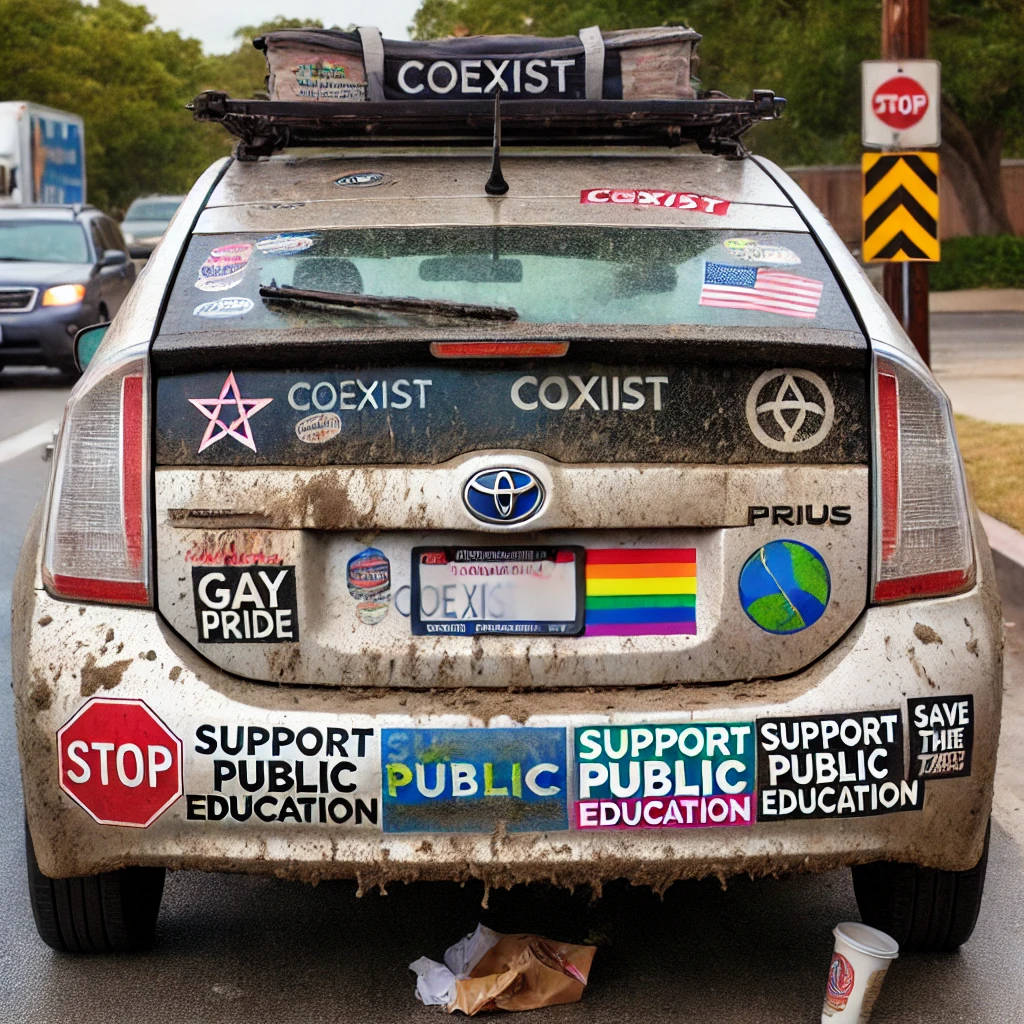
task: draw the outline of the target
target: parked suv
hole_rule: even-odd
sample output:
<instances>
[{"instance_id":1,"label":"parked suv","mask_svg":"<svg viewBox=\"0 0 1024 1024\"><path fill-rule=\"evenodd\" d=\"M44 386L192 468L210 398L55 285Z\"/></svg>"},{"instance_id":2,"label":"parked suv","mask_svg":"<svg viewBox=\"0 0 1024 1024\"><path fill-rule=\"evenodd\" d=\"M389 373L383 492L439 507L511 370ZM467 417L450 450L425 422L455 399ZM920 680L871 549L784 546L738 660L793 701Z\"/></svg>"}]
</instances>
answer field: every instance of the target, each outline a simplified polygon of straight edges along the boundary
<instances>
[{"instance_id":1,"label":"parked suv","mask_svg":"<svg viewBox=\"0 0 1024 1024\"><path fill-rule=\"evenodd\" d=\"M1001 706L1001 620L990 554L965 485L948 400L844 245L792 179L768 160L654 146L655 129L623 155L590 144L637 124L594 101L586 122L553 101L544 108L547 147L491 153L417 151L404 120L401 147L217 163L195 184L139 285L138 301L116 319L70 400L57 444L51 495L30 526L13 598L14 676L33 906L43 940L64 951L139 948L152 940L165 868L268 872L304 878L436 879L594 884L621 877L662 888L677 879L852 867L863 916L910 948L954 949L971 934L980 904ZM485 103L468 124L456 103L431 109L438 134L489 125ZM216 101L240 133L259 125L260 102ZM695 101L668 140L718 116L714 101ZM383 104L364 114L323 129L381 132Z\"/></svg>"},{"instance_id":2,"label":"parked suv","mask_svg":"<svg viewBox=\"0 0 1024 1024\"><path fill-rule=\"evenodd\" d=\"M70 373L76 372L73 348L76 333L86 326L113 319L137 276L124 241L115 222L94 207L28 206L0 208L0 365L49 365Z\"/></svg>"}]
</instances>

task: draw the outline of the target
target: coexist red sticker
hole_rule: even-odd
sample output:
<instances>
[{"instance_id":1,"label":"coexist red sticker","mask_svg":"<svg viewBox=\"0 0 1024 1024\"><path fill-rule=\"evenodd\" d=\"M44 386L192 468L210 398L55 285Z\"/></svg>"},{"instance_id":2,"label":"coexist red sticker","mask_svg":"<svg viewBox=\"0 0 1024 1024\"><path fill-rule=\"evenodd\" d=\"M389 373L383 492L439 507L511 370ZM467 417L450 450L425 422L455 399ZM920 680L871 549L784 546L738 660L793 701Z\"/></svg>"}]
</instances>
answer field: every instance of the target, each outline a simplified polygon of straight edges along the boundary
<instances>
[{"instance_id":1,"label":"coexist red sticker","mask_svg":"<svg viewBox=\"0 0 1024 1024\"><path fill-rule=\"evenodd\" d=\"M702 213L723 216L728 213L730 202L722 198L694 193L639 189L592 188L581 191L580 198L581 204L618 204L652 206L682 210L692 210Z\"/></svg>"}]
</instances>

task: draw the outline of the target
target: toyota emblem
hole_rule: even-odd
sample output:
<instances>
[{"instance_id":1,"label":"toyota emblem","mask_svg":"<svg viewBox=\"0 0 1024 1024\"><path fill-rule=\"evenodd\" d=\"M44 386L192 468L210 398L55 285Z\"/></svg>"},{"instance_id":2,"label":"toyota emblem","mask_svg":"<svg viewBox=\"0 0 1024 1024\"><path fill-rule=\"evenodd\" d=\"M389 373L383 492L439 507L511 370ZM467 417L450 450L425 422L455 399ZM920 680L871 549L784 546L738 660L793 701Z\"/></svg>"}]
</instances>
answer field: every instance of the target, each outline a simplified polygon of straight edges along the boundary
<instances>
[{"instance_id":1,"label":"toyota emblem","mask_svg":"<svg viewBox=\"0 0 1024 1024\"><path fill-rule=\"evenodd\" d=\"M535 515L543 504L544 490L539 480L531 472L514 468L483 469L471 476L464 487L463 500L469 512L478 520L492 524L509 525L525 521Z\"/></svg>"}]
</instances>

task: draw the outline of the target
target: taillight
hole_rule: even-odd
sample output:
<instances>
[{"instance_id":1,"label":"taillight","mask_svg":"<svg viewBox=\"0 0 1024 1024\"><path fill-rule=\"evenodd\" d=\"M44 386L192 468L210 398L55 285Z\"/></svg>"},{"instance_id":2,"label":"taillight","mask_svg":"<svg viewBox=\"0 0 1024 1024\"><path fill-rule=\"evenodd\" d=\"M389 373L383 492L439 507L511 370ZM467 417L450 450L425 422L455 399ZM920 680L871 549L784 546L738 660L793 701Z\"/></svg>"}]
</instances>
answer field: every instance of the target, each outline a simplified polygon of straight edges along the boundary
<instances>
[{"instance_id":1,"label":"taillight","mask_svg":"<svg viewBox=\"0 0 1024 1024\"><path fill-rule=\"evenodd\" d=\"M948 400L935 383L908 362L889 354L876 356L874 372L876 439L874 578L873 600L883 602L956 593L971 588L975 579L973 545L964 477Z\"/></svg>"},{"instance_id":2,"label":"taillight","mask_svg":"<svg viewBox=\"0 0 1024 1024\"><path fill-rule=\"evenodd\" d=\"M68 401L56 450L43 563L43 581L49 591L60 598L140 605L149 605L148 500L148 364L143 349L136 348L115 364L96 366L87 373Z\"/></svg>"}]
</instances>

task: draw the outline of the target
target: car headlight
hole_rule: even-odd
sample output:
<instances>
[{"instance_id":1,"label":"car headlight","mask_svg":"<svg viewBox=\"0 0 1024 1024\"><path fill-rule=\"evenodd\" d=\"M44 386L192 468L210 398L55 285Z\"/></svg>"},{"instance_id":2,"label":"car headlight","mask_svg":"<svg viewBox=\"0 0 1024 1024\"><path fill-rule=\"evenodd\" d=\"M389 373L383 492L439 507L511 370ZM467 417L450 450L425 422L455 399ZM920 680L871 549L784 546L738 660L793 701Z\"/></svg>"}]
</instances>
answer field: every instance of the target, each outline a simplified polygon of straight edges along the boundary
<instances>
[{"instance_id":1,"label":"car headlight","mask_svg":"<svg viewBox=\"0 0 1024 1024\"><path fill-rule=\"evenodd\" d=\"M130 232L122 230L123 237L126 243L129 245L133 244L136 240L134 234Z\"/></svg>"},{"instance_id":2,"label":"car headlight","mask_svg":"<svg viewBox=\"0 0 1024 1024\"><path fill-rule=\"evenodd\" d=\"M47 289L43 294L42 306L68 306L81 302L85 295L86 287L80 284L66 284Z\"/></svg>"}]
</instances>

